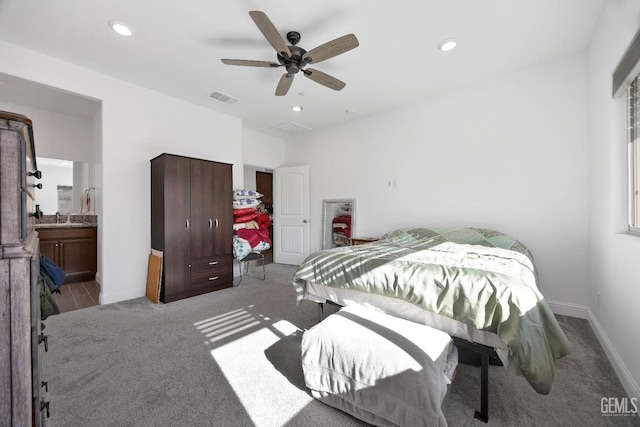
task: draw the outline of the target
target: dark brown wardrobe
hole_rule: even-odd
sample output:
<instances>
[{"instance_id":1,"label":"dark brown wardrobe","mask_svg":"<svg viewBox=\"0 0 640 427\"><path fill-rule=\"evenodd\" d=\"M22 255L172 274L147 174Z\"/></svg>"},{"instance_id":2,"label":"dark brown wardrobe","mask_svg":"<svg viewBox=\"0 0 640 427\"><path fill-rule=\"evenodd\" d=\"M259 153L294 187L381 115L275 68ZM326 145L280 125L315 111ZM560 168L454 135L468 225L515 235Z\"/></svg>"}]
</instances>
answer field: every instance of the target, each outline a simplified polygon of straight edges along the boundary
<instances>
[{"instance_id":1,"label":"dark brown wardrobe","mask_svg":"<svg viewBox=\"0 0 640 427\"><path fill-rule=\"evenodd\" d=\"M216 162L168 154L163 154L151 160L151 248L163 251L163 264L160 300L165 303L229 287L233 285L233 262L232 241L233 237L232 184L232 165Z\"/></svg>"}]
</instances>

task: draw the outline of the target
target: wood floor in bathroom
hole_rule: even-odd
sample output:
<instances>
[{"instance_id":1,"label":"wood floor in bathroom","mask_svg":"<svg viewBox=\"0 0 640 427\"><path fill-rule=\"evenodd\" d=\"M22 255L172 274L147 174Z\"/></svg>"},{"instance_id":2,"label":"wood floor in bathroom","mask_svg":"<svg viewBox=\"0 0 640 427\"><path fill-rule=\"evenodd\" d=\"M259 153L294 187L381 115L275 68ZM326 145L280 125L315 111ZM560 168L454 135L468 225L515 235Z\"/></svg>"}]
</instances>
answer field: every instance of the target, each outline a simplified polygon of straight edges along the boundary
<instances>
[{"instance_id":1,"label":"wood floor in bathroom","mask_svg":"<svg viewBox=\"0 0 640 427\"><path fill-rule=\"evenodd\" d=\"M61 313L89 307L99 304L100 285L95 281L85 281L75 283L63 284L60 289L60 293L54 293L53 296L59 308Z\"/></svg>"}]
</instances>

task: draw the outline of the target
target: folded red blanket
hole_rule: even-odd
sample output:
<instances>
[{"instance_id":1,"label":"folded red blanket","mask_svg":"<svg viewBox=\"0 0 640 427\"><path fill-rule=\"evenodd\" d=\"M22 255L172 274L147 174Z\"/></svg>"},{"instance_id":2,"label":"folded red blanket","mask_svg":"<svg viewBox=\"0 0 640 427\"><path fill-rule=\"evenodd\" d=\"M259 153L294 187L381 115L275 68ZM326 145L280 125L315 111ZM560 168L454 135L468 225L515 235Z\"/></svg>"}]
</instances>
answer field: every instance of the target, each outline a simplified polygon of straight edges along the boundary
<instances>
[{"instance_id":1,"label":"folded red blanket","mask_svg":"<svg viewBox=\"0 0 640 427\"><path fill-rule=\"evenodd\" d=\"M342 216L338 216L334 217L332 223L344 223L351 227L351 216L345 215L340 215Z\"/></svg>"},{"instance_id":2,"label":"folded red blanket","mask_svg":"<svg viewBox=\"0 0 640 427\"><path fill-rule=\"evenodd\" d=\"M252 248L256 247L260 242L265 242L271 245L271 242L269 237L268 230L264 229L240 229L236 230L236 234L241 238L247 240Z\"/></svg>"}]
</instances>

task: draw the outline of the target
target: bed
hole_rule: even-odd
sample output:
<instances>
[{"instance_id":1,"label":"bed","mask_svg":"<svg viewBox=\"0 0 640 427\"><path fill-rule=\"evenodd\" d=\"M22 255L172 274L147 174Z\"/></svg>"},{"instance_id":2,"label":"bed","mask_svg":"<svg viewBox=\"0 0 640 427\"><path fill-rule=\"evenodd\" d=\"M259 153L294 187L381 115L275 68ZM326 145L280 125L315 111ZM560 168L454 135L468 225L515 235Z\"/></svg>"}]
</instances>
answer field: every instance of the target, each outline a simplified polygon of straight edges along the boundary
<instances>
[{"instance_id":1,"label":"bed","mask_svg":"<svg viewBox=\"0 0 640 427\"><path fill-rule=\"evenodd\" d=\"M396 230L377 241L363 245L333 248L311 254L296 271L293 280L298 302L309 299L320 304L330 302L341 306L360 305L371 307L388 314L427 325L448 333L459 343L469 344L482 353L482 409L478 417L487 419L487 348L496 354L508 369L521 373L532 387L540 394L549 394L555 375L555 361L569 353L571 346L538 288L538 278L531 253L523 244L508 235L492 230L473 228L439 229L413 228Z\"/></svg>"}]
</instances>

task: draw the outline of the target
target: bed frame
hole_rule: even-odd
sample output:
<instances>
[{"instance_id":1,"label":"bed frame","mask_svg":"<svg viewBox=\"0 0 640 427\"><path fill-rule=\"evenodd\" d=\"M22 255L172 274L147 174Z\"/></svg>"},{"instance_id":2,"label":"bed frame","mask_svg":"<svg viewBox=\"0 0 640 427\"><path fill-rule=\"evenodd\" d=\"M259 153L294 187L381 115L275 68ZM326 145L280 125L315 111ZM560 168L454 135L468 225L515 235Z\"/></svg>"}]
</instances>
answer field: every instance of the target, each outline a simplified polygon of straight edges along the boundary
<instances>
[{"instance_id":1,"label":"bed frame","mask_svg":"<svg viewBox=\"0 0 640 427\"><path fill-rule=\"evenodd\" d=\"M496 352L494 348L485 345L472 342L453 336L452 337L455 346L466 349L478 354L480 358L481 381L480 388L480 410L474 410L474 418L486 423L488 422L488 406L489 366L490 359L494 359L499 360ZM322 321L324 317L324 303L318 302L318 322ZM326 303L334 306L341 307L340 305L332 301L327 300Z\"/></svg>"}]
</instances>

